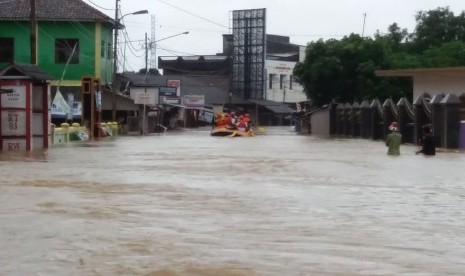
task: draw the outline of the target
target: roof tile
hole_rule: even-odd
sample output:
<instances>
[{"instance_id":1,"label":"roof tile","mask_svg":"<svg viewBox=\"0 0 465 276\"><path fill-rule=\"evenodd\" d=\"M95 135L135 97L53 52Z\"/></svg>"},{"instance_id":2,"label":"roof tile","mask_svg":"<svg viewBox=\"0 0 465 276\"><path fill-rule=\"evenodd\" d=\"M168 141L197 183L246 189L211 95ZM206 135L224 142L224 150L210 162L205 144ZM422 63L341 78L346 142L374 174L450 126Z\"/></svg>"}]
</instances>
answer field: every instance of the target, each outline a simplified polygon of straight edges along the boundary
<instances>
[{"instance_id":1,"label":"roof tile","mask_svg":"<svg viewBox=\"0 0 465 276\"><path fill-rule=\"evenodd\" d=\"M103 13L80 0L36 0L36 17L38 21L65 21L69 20L90 21L107 22L113 24L114 20ZM0 1L0 20L29 20L30 16L30 0L16 0L10 1Z\"/></svg>"}]
</instances>

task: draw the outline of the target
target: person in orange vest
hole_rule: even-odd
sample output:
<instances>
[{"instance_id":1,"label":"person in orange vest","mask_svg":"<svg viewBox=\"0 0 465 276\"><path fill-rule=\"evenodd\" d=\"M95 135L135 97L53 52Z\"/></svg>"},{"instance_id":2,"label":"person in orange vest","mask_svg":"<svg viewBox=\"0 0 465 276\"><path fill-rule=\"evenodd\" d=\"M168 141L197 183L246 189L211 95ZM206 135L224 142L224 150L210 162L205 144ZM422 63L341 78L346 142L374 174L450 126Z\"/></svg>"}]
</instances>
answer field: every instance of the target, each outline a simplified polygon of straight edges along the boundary
<instances>
[{"instance_id":1,"label":"person in orange vest","mask_svg":"<svg viewBox=\"0 0 465 276\"><path fill-rule=\"evenodd\" d=\"M230 112L232 113L226 115L229 115L229 119L226 123L226 128L232 130L237 129L237 117L235 113L236 112Z\"/></svg>"},{"instance_id":2,"label":"person in orange vest","mask_svg":"<svg viewBox=\"0 0 465 276\"><path fill-rule=\"evenodd\" d=\"M220 113L216 115L215 120L215 126L218 127L224 127L225 125L225 115L224 113Z\"/></svg>"},{"instance_id":3,"label":"person in orange vest","mask_svg":"<svg viewBox=\"0 0 465 276\"><path fill-rule=\"evenodd\" d=\"M250 129L250 116L249 114L245 114L244 117L244 121L246 125L246 131L249 131Z\"/></svg>"},{"instance_id":4,"label":"person in orange vest","mask_svg":"<svg viewBox=\"0 0 465 276\"><path fill-rule=\"evenodd\" d=\"M245 117L246 116L241 116L239 117L239 121L237 127L237 128L239 131L243 131L243 132L247 131L247 123Z\"/></svg>"}]
</instances>

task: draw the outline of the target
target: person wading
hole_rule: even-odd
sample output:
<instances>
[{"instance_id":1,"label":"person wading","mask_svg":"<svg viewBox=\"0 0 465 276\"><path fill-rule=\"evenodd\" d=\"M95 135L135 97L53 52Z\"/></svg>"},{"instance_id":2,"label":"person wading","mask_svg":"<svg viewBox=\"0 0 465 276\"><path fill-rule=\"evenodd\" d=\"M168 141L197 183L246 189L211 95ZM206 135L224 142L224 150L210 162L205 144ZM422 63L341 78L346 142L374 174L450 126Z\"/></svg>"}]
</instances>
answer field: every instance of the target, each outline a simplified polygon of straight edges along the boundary
<instances>
[{"instance_id":1,"label":"person wading","mask_svg":"<svg viewBox=\"0 0 465 276\"><path fill-rule=\"evenodd\" d=\"M421 146L421 149L415 152L417 154L421 153L425 155L435 155L436 149L436 140L432 133L431 128L429 125L427 125L423 127L424 136L421 138L419 142Z\"/></svg>"},{"instance_id":2,"label":"person wading","mask_svg":"<svg viewBox=\"0 0 465 276\"><path fill-rule=\"evenodd\" d=\"M388 147L388 151L387 154L390 155L400 155L400 146L402 138L402 136L399 132L398 122L392 122L390 126L389 125L389 130L392 132L388 134L386 138L386 146Z\"/></svg>"}]
</instances>

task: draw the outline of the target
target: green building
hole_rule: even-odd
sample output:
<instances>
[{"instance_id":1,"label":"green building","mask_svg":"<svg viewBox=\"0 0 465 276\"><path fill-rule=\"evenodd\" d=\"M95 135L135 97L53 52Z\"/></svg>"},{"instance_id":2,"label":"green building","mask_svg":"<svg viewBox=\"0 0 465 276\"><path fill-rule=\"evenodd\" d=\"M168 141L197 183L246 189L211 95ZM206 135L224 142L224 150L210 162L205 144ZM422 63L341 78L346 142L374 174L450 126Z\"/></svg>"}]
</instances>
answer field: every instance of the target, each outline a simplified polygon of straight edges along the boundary
<instances>
[{"instance_id":1,"label":"green building","mask_svg":"<svg viewBox=\"0 0 465 276\"><path fill-rule=\"evenodd\" d=\"M66 63L70 59L61 86L79 86L82 76L91 76L101 79L102 84L111 83L112 73L112 35L114 24L114 20L80 0L35 0L35 10L36 26L34 32L31 32L31 0L17 0L13 1L0 1L0 69L11 63L31 63L31 40L35 35L36 55L36 65L49 74L59 80L62 78ZM52 86L58 84L52 82Z\"/></svg>"}]
</instances>

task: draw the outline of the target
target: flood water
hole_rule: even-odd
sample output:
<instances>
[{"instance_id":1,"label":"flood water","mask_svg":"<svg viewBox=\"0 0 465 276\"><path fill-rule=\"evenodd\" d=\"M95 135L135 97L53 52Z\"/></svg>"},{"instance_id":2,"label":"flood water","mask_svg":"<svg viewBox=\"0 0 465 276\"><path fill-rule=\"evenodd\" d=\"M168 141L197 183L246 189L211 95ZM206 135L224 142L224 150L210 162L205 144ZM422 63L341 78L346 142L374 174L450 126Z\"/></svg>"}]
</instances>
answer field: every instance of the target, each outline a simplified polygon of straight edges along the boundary
<instances>
[{"instance_id":1,"label":"flood water","mask_svg":"<svg viewBox=\"0 0 465 276\"><path fill-rule=\"evenodd\" d=\"M465 153L441 152L431 158L414 154L415 146L402 145L400 157L386 156L387 149L382 142L359 139L326 139L296 135L287 128L267 128L265 134L250 138L210 137L206 130L176 131L159 136L119 137L115 140L55 147L44 153L22 154L0 154L0 275L148 275L152 276L199 275L464 275L465 268Z\"/></svg>"}]
</instances>

